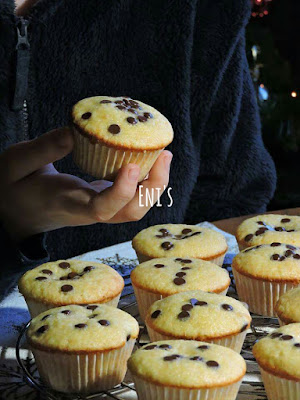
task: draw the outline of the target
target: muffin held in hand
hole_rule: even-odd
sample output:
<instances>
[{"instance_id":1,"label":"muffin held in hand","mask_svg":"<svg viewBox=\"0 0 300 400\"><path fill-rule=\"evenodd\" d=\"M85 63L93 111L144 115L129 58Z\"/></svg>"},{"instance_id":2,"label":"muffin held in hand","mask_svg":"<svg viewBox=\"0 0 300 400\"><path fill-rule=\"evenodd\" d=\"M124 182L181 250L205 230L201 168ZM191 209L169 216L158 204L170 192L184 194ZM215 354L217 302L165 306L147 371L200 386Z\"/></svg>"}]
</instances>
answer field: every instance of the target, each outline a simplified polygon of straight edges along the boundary
<instances>
[{"instance_id":1,"label":"muffin held in hand","mask_svg":"<svg viewBox=\"0 0 300 400\"><path fill-rule=\"evenodd\" d=\"M281 296L276 304L275 311L277 316L279 320L280 325L284 325L292 323L300 322L300 287L290 290Z\"/></svg>"},{"instance_id":2,"label":"muffin held in hand","mask_svg":"<svg viewBox=\"0 0 300 400\"><path fill-rule=\"evenodd\" d=\"M248 247L263 244L268 244L273 242L277 242L300 246L300 216L267 214L265 215L260 215L247 219L238 227L236 236L240 250L244 249Z\"/></svg>"},{"instance_id":3,"label":"muffin held in hand","mask_svg":"<svg viewBox=\"0 0 300 400\"><path fill-rule=\"evenodd\" d=\"M246 371L246 364L242 357L232 350L221 346L194 341L176 340L154 342L145 346L135 352L128 361L128 367L133 377L139 400L199 400L203 399L228 400L235 400L243 377Z\"/></svg>"},{"instance_id":4,"label":"muffin held in hand","mask_svg":"<svg viewBox=\"0 0 300 400\"><path fill-rule=\"evenodd\" d=\"M25 273L21 278L19 282L19 290L24 296L31 315L33 317L46 310L63 305L76 304L105 303L109 305L117 307L120 296L124 286L124 280L115 270L107 265L95 262L74 260L60 260L43 264Z\"/></svg>"},{"instance_id":5,"label":"muffin held in hand","mask_svg":"<svg viewBox=\"0 0 300 400\"><path fill-rule=\"evenodd\" d=\"M274 308L280 296L289 290L300 285L300 248L292 245L273 242L274 243L251 247L241 252L233 259L232 268L237 290L240 300L246 302L249 306L250 311L259 314L266 316L276 316Z\"/></svg>"},{"instance_id":6,"label":"muffin held in hand","mask_svg":"<svg viewBox=\"0 0 300 400\"><path fill-rule=\"evenodd\" d=\"M253 353L259 365L267 395L269 400L299 400L300 392L300 323L295 323L281 327L256 343L253 348Z\"/></svg>"},{"instance_id":7,"label":"muffin held in hand","mask_svg":"<svg viewBox=\"0 0 300 400\"><path fill-rule=\"evenodd\" d=\"M226 294L230 283L230 278L227 270L222 268L211 262L193 258L156 258L140 264L131 272L131 279L138 305L140 314L144 321L148 309L156 300L181 292L191 290L200 290L222 294Z\"/></svg>"},{"instance_id":8,"label":"muffin held in hand","mask_svg":"<svg viewBox=\"0 0 300 400\"><path fill-rule=\"evenodd\" d=\"M151 341L174 339L181 339L196 340L210 342L230 348L240 353L245 338L247 329L250 327L251 317L245 306L239 301L229 297L212 293L207 293L199 290L179 293L155 302L149 309L145 320L147 328Z\"/></svg>"},{"instance_id":9,"label":"muffin held in hand","mask_svg":"<svg viewBox=\"0 0 300 400\"><path fill-rule=\"evenodd\" d=\"M141 102L124 96L120 97L97 96L84 99L75 104L72 110L72 117L75 142L73 156L75 162L84 172L101 179L114 180L120 168L129 163L134 163L140 165L140 172L139 181L143 180L164 148L173 141L173 130L169 121L158 111L152 107Z\"/></svg>"},{"instance_id":10,"label":"muffin held in hand","mask_svg":"<svg viewBox=\"0 0 300 400\"><path fill-rule=\"evenodd\" d=\"M127 367L127 361L131 353L139 331L138 323L132 316L121 310L105 305L92 305L82 306L72 305L52 309L40 314L31 321L27 334L28 343L33 353L40 376L51 388L63 392L80 392L91 393L108 389L113 387L121 382L125 375Z\"/></svg>"},{"instance_id":11,"label":"muffin held in hand","mask_svg":"<svg viewBox=\"0 0 300 400\"><path fill-rule=\"evenodd\" d=\"M223 262L227 249L227 244L224 236L220 233L214 230L194 225L174 224L163 224L149 227L141 231L133 238L132 245L137 255L139 262L143 262L153 258L166 257L189 257L198 258L209 261L221 266Z\"/></svg>"}]
</instances>

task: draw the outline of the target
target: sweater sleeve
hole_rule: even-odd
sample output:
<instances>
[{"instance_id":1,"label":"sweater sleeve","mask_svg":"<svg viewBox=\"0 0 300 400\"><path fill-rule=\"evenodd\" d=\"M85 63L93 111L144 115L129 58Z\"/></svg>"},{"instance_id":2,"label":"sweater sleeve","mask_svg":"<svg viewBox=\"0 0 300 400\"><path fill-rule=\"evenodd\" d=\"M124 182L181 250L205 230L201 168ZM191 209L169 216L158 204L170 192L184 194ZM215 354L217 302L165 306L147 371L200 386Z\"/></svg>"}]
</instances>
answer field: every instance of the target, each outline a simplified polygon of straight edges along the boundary
<instances>
[{"instance_id":1,"label":"sweater sleeve","mask_svg":"<svg viewBox=\"0 0 300 400\"><path fill-rule=\"evenodd\" d=\"M224 44L222 49L214 49L211 42L208 50L203 52L195 46L198 51L193 60L192 83L191 113L194 143L199 150L200 166L198 179L191 197L187 218L191 220L215 220L253 213L260 213L265 211L268 203L274 194L276 183L276 173L273 160L263 145L258 107L246 56L245 47L245 25L243 20L240 25L226 31L226 25L219 26L219 34L224 34ZM205 91L208 85L214 85L214 91L208 91L212 95L205 100ZM212 72L203 71L211 62ZM215 59L209 60L209 51L214 52ZM205 104L200 111L199 104ZM206 77L205 83L202 76Z\"/></svg>"}]
</instances>

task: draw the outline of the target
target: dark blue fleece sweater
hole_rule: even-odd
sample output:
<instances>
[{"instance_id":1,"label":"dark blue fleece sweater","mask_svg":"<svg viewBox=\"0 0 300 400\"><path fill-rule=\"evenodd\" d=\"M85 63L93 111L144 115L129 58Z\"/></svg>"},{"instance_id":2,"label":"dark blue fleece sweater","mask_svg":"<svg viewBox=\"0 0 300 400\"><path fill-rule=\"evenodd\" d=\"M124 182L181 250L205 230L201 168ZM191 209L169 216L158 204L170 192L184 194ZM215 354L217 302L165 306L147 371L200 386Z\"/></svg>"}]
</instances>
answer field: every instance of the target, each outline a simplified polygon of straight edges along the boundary
<instances>
[{"instance_id":1,"label":"dark blue fleece sweater","mask_svg":"<svg viewBox=\"0 0 300 400\"><path fill-rule=\"evenodd\" d=\"M164 114L173 125L175 134L174 141L169 147L174 155L171 171L170 182L174 202L171 208L166 207L168 196L163 194L163 207L154 207L141 221L115 225L100 224L87 227L67 228L47 234L47 247L52 258L64 258L130 239L141 229L150 225L167 222L177 223L184 221L195 223L205 219L211 220L264 211L274 192L276 178L274 165L262 142L258 110L245 53L245 29L250 13L250 0L80 0L40 0L29 13L30 64L28 74L29 83L26 98L28 110L28 132L22 130L22 111L14 111L11 107L15 83L15 58L16 35L13 0L0 0L0 149L4 150L10 144L28 137L33 138L53 128L67 124L71 106L84 97L96 95L126 95L152 105ZM84 177L72 162L71 156L56 164L59 170Z\"/></svg>"}]
</instances>

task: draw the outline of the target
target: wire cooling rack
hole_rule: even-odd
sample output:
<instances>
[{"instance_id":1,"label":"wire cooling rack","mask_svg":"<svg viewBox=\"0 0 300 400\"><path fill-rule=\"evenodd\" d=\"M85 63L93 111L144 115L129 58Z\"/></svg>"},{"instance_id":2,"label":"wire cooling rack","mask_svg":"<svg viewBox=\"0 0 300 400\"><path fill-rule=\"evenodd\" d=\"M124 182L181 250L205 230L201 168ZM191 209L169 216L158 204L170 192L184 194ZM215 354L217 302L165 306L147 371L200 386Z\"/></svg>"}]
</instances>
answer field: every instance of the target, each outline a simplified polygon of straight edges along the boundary
<instances>
[{"instance_id":1,"label":"wire cooling rack","mask_svg":"<svg viewBox=\"0 0 300 400\"><path fill-rule=\"evenodd\" d=\"M137 396L136 391L129 375L126 376L123 382L112 389L89 395L66 394L55 391L44 385L40 379L35 365L33 356L24 358L21 354L21 350L25 342L26 332L29 326L30 322L28 322L19 335L16 346L16 355L18 364L23 372L26 383L38 391L43 399L56 400L89 400L104 399L127 400L136 400ZM244 378L238 395L237 400L267 400L264 388L260 378L258 366L252 354L252 348L255 342L269 333L274 329L278 327L278 322L276 318L267 318L252 314L252 320L251 329L248 330L241 354L245 359L247 366L247 372ZM149 342L149 338L145 327L140 320L138 310L130 280L130 275L123 276L125 283L125 290L120 301L120 308L135 317L140 322L140 333L136 344L137 348ZM231 276L231 285L228 292L229 296L237 298L236 290L232 274L231 265L226 264L222 267L226 268Z\"/></svg>"}]
</instances>

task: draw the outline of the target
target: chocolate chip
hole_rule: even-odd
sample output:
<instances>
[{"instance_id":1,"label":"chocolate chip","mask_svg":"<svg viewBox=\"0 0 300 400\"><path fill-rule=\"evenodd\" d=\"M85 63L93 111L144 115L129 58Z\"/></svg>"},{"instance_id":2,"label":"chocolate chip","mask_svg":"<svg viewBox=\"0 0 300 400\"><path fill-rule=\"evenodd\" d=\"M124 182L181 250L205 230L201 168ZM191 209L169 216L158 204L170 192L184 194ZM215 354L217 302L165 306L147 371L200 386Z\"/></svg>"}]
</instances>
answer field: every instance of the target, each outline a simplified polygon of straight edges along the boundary
<instances>
[{"instance_id":1,"label":"chocolate chip","mask_svg":"<svg viewBox=\"0 0 300 400\"><path fill-rule=\"evenodd\" d=\"M170 242L163 242L161 245L161 247L165 250L169 250L175 246Z\"/></svg>"},{"instance_id":2,"label":"chocolate chip","mask_svg":"<svg viewBox=\"0 0 300 400\"><path fill-rule=\"evenodd\" d=\"M175 261L180 261L178 262L182 261L182 258L176 258Z\"/></svg>"},{"instance_id":3,"label":"chocolate chip","mask_svg":"<svg viewBox=\"0 0 300 400\"><path fill-rule=\"evenodd\" d=\"M83 271L85 272L89 272L94 269L96 268L93 266L86 266Z\"/></svg>"},{"instance_id":4,"label":"chocolate chip","mask_svg":"<svg viewBox=\"0 0 300 400\"><path fill-rule=\"evenodd\" d=\"M75 272L70 272L68 275L68 279L72 279L78 276L79 275Z\"/></svg>"},{"instance_id":5,"label":"chocolate chip","mask_svg":"<svg viewBox=\"0 0 300 400\"><path fill-rule=\"evenodd\" d=\"M279 260L277 261L283 261L287 258L284 256L280 256Z\"/></svg>"},{"instance_id":6,"label":"chocolate chip","mask_svg":"<svg viewBox=\"0 0 300 400\"><path fill-rule=\"evenodd\" d=\"M247 330L248 326L248 323L247 323L243 325L240 331L241 332L245 332L243 331Z\"/></svg>"},{"instance_id":7,"label":"chocolate chip","mask_svg":"<svg viewBox=\"0 0 300 400\"><path fill-rule=\"evenodd\" d=\"M97 317L99 315L97 314L93 314L88 317L89 319L93 319Z\"/></svg>"},{"instance_id":8,"label":"chocolate chip","mask_svg":"<svg viewBox=\"0 0 300 400\"><path fill-rule=\"evenodd\" d=\"M291 250L296 250L296 247L291 245L286 245L286 249L287 248Z\"/></svg>"},{"instance_id":9,"label":"chocolate chip","mask_svg":"<svg viewBox=\"0 0 300 400\"><path fill-rule=\"evenodd\" d=\"M60 268L65 269L69 268L70 266L71 265L67 262L61 262L59 265Z\"/></svg>"},{"instance_id":10,"label":"chocolate chip","mask_svg":"<svg viewBox=\"0 0 300 400\"><path fill-rule=\"evenodd\" d=\"M294 232L296 230L293 229L289 229L291 230L286 230L286 232Z\"/></svg>"},{"instance_id":11,"label":"chocolate chip","mask_svg":"<svg viewBox=\"0 0 300 400\"><path fill-rule=\"evenodd\" d=\"M139 105L138 102L135 101L131 99L130 98L129 103L131 106L138 106Z\"/></svg>"},{"instance_id":12,"label":"chocolate chip","mask_svg":"<svg viewBox=\"0 0 300 400\"><path fill-rule=\"evenodd\" d=\"M117 105L116 108L118 108L120 110L124 110L127 108L125 106L121 105Z\"/></svg>"},{"instance_id":13,"label":"chocolate chip","mask_svg":"<svg viewBox=\"0 0 300 400\"><path fill-rule=\"evenodd\" d=\"M194 306L206 306L208 303L204 301L200 301L194 298L192 298L191 300L190 298L190 303Z\"/></svg>"},{"instance_id":14,"label":"chocolate chip","mask_svg":"<svg viewBox=\"0 0 300 400\"><path fill-rule=\"evenodd\" d=\"M73 290L73 286L71 285L64 285L61 287L61 291L64 292L69 292Z\"/></svg>"},{"instance_id":15,"label":"chocolate chip","mask_svg":"<svg viewBox=\"0 0 300 400\"><path fill-rule=\"evenodd\" d=\"M132 117L128 117L127 120L128 123L132 124L136 124L137 122L137 120L136 119Z\"/></svg>"},{"instance_id":16,"label":"chocolate chip","mask_svg":"<svg viewBox=\"0 0 300 400\"><path fill-rule=\"evenodd\" d=\"M295 342L294 347L299 348L300 348L300 343L296 343Z\"/></svg>"},{"instance_id":17,"label":"chocolate chip","mask_svg":"<svg viewBox=\"0 0 300 400\"><path fill-rule=\"evenodd\" d=\"M262 225L264 225L264 222L262 221L257 221L257 224Z\"/></svg>"},{"instance_id":18,"label":"chocolate chip","mask_svg":"<svg viewBox=\"0 0 300 400\"><path fill-rule=\"evenodd\" d=\"M87 112L82 115L82 119L86 120L90 118L92 114L91 112Z\"/></svg>"},{"instance_id":19,"label":"chocolate chip","mask_svg":"<svg viewBox=\"0 0 300 400\"><path fill-rule=\"evenodd\" d=\"M44 316L41 320L42 321L46 320L49 316L50 318L50 314L48 314Z\"/></svg>"},{"instance_id":20,"label":"chocolate chip","mask_svg":"<svg viewBox=\"0 0 300 400\"><path fill-rule=\"evenodd\" d=\"M60 312L66 315L70 315L71 313L71 311L69 310L64 310Z\"/></svg>"},{"instance_id":21,"label":"chocolate chip","mask_svg":"<svg viewBox=\"0 0 300 400\"><path fill-rule=\"evenodd\" d=\"M87 324L83 323L78 323L80 324L76 324L75 327L75 328L82 329L86 328L87 326Z\"/></svg>"},{"instance_id":22,"label":"chocolate chip","mask_svg":"<svg viewBox=\"0 0 300 400\"><path fill-rule=\"evenodd\" d=\"M68 276L63 276L59 278L61 279L59 280L68 280Z\"/></svg>"},{"instance_id":23,"label":"chocolate chip","mask_svg":"<svg viewBox=\"0 0 300 400\"><path fill-rule=\"evenodd\" d=\"M163 264L155 264L154 267L157 268L163 268L166 266Z\"/></svg>"},{"instance_id":24,"label":"chocolate chip","mask_svg":"<svg viewBox=\"0 0 300 400\"><path fill-rule=\"evenodd\" d=\"M109 326L110 324L111 323L107 320L102 319L104 320L99 320L98 323L103 326Z\"/></svg>"},{"instance_id":25,"label":"chocolate chip","mask_svg":"<svg viewBox=\"0 0 300 400\"><path fill-rule=\"evenodd\" d=\"M195 361L203 361L203 358L199 356L193 356L195 357L191 357L190 360Z\"/></svg>"},{"instance_id":26,"label":"chocolate chip","mask_svg":"<svg viewBox=\"0 0 300 400\"><path fill-rule=\"evenodd\" d=\"M282 224L283 223L286 223L292 221L288 218L285 218L281 219Z\"/></svg>"},{"instance_id":27,"label":"chocolate chip","mask_svg":"<svg viewBox=\"0 0 300 400\"><path fill-rule=\"evenodd\" d=\"M192 263L192 260L188 259L183 259L182 258L181 263L186 263L184 264L188 263Z\"/></svg>"},{"instance_id":28,"label":"chocolate chip","mask_svg":"<svg viewBox=\"0 0 300 400\"><path fill-rule=\"evenodd\" d=\"M147 121L147 117L143 116L138 116L138 120L141 122L146 122Z\"/></svg>"},{"instance_id":29,"label":"chocolate chip","mask_svg":"<svg viewBox=\"0 0 300 400\"><path fill-rule=\"evenodd\" d=\"M133 108L129 108L128 111L134 114L137 114L137 111Z\"/></svg>"},{"instance_id":30,"label":"chocolate chip","mask_svg":"<svg viewBox=\"0 0 300 400\"><path fill-rule=\"evenodd\" d=\"M161 315L161 311L159 310L154 311L151 315L151 318L154 319L158 318L159 315Z\"/></svg>"},{"instance_id":31,"label":"chocolate chip","mask_svg":"<svg viewBox=\"0 0 300 400\"><path fill-rule=\"evenodd\" d=\"M96 305L89 305L85 307L89 310L95 311L94 310L98 308L98 306Z\"/></svg>"},{"instance_id":32,"label":"chocolate chip","mask_svg":"<svg viewBox=\"0 0 300 400\"><path fill-rule=\"evenodd\" d=\"M283 333L275 332L271 334L270 337L271 338L273 339L278 338L283 335L281 334Z\"/></svg>"},{"instance_id":33,"label":"chocolate chip","mask_svg":"<svg viewBox=\"0 0 300 400\"><path fill-rule=\"evenodd\" d=\"M45 326L41 326L36 332L36 334L42 334L48 330L49 328L49 326L47 325L43 325Z\"/></svg>"},{"instance_id":34,"label":"chocolate chip","mask_svg":"<svg viewBox=\"0 0 300 400\"><path fill-rule=\"evenodd\" d=\"M145 112L144 115L147 119L152 118L153 118L153 114L149 113L150 112Z\"/></svg>"},{"instance_id":35,"label":"chocolate chip","mask_svg":"<svg viewBox=\"0 0 300 400\"><path fill-rule=\"evenodd\" d=\"M114 124L110 125L109 124L108 131L108 132L113 134L114 135L118 135L116 134L120 133L121 129L119 126L120 125Z\"/></svg>"},{"instance_id":36,"label":"chocolate chip","mask_svg":"<svg viewBox=\"0 0 300 400\"><path fill-rule=\"evenodd\" d=\"M280 338L280 340L284 341L288 341L293 339L293 336L289 335L282 335Z\"/></svg>"},{"instance_id":37,"label":"chocolate chip","mask_svg":"<svg viewBox=\"0 0 300 400\"><path fill-rule=\"evenodd\" d=\"M285 257L289 257L294 254L292 250L288 250L286 251L285 251L284 255Z\"/></svg>"},{"instance_id":38,"label":"chocolate chip","mask_svg":"<svg viewBox=\"0 0 300 400\"><path fill-rule=\"evenodd\" d=\"M191 304L186 304L182 306L181 309L183 311L191 311L189 310L193 309L193 305Z\"/></svg>"},{"instance_id":39,"label":"chocolate chip","mask_svg":"<svg viewBox=\"0 0 300 400\"><path fill-rule=\"evenodd\" d=\"M249 235L246 235L244 239L246 242L250 241L253 237L255 235L251 234L247 234Z\"/></svg>"},{"instance_id":40,"label":"chocolate chip","mask_svg":"<svg viewBox=\"0 0 300 400\"><path fill-rule=\"evenodd\" d=\"M281 232L286 230L282 227L275 227L275 229L274 227L275 231L278 231Z\"/></svg>"},{"instance_id":41,"label":"chocolate chip","mask_svg":"<svg viewBox=\"0 0 300 400\"><path fill-rule=\"evenodd\" d=\"M118 100L114 102L117 104L123 104L123 100Z\"/></svg>"},{"instance_id":42,"label":"chocolate chip","mask_svg":"<svg viewBox=\"0 0 300 400\"><path fill-rule=\"evenodd\" d=\"M40 276L42 277L36 277L35 280L42 281L47 279L47 277Z\"/></svg>"},{"instance_id":43,"label":"chocolate chip","mask_svg":"<svg viewBox=\"0 0 300 400\"><path fill-rule=\"evenodd\" d=\"M161 232L163 234L169 234L169 231L167 229L163 228L162 228L158 230L160 231L158 232Z\"/></svg>"},{"instance_id":44,"label":"chocolate chip","mask_svg":"<svg viewBox=\"0 0 300 400\"><path fill-rule=\"evenodd\" d=\"M131 335L127 335L126 339L127 343L130 339L131 337Z\"/></svg>"},{"instance_id":45,"label":"chocolate chip","mask_svg":"<svg viewBox=\"0 0 300 400\"><path fill-rule=\"evenodd\" d=\"M182 277L186 275L186 273L184 272L180 272L176 273L177 278L178 277Z\"/></svg>"},{"instance_id":46,"label":"chocolate chip","mask_svg":"<svg viewBox=\"0 0 300 400\"><path fill-rule=\"evenodd\" d=\"M182 267L181 270L190 270L192 268L188 267Z\"/></svg>"},{"instance_id":47,"label":"chocolate chip","mask_svg":"<svg viewBox=\"0 0 300 400\"><path fill-rule=\"evenodd\" d=\"M274 254L270 257L271 259L272 260L279 260L280 256L279 254Z\"/></svg>"},{"instance_id":48,"label":"chocolate chip","mask_svg":"<svg viewBox=\"0 0 300 400\"><path fill-rule=\"evenodd\" d=\"M276 247L281 246L281 243L277 242L273 242L273 244L272 242L270 246L272 247Z\"/></svg>"},{"instance_id":49,"label":"chocolate chip","mask_svg":"<svg viewBox=\"0 0 300 400\"><path fill-rule=\"evenodd\" d=\"M209 349L209 346L207 345L201 345L196 348L200 350L205 350Z\"/></svg>"},{"instance_id":50,"label":"chocolate chip","mask_svg":"<svg viewBox=\"0 0 300 400\"><path fill-rule=\"evenodd\" d=\"M143 350L152 350L158 347L156 346L158 345L150 345L148 346L143 348Z\"/></svg>"},{"instance_id":51,"label":"chocolate chip","mask_svg":"<svg viewBox=\"0 0 300 400\"><path fill-rule=\"evenodd\" d=\"M53 274L51 270L45 269L44 268L41 272L48 275L52 275Z\"/></svg>"},{"instance_id":52,"label":"chocolate chip","mask_svg":"<svg viewBox=\"0 0 300 400\"><path fill-rule=\"evenodd\" d=\"M192 230L188 228L186 228L182 230L182 234L187 234L191 232L192 232Z\"/></svg>"},{"instance_id":53,"label":"chocolate chip","mask_svg":"<svg viewBox=\"0 0 300 400\"><path fill-rule=\"evenodd\" d=\"M188 236L190 237L201 234L201 232L194 232L190 235Z\"/></svg>"},{"instance_id":54,"label":"chocolate chip","mask_svg":"<svg viewBox=\"0 0 300 400\"><path fill-rule=\"evenodd\" d=\"M293 258L299 260L300 258L300 254L295 254L294 253Z\"/></svg>"},{"instance_id":55,"label":"chocolate chip","mask_svg":"<svg viewBox=\"0 0 300 400\"><path fill-rule=\"evenodd\" d=\"M209 367L213 368L217 368L219 367L219 363L213 360L210 360L206 362L206 365Z\"/></svg>"},{"instance_id":56,"label":"chocolate chip","mask_svg":"<svg viewBox=\"0 0 300 400\"><path fill-rule=\"evenodd\" d=\"M264 227L261 228L259 228L255 233L256 237L257 236L264 234L266 230L267 232L268 228Z\"/></svg>"},{"instance_id":57,"label":"chocolate chip","mask_svg":"<svg viewBox=\"0 0 300 400\"><path fill-rule=\"evenodd\" d=\"M231 305L227 304L222 304L221 306L224 310L229 311L233 311L233 307Z\"/></svg>"},{"instance_id":58,"label":"chocolate chip","mask_svg":"<svg viewBox=\"0 0 300 400\"><path fill-rule=\"evenodd\" d=\"M185 279L177 277L178 278L176 278L173 280L174 284L180 286L178 285L182 285L186 283Z\"/></svg>"},{"instance_id":59,"label":"chocolate chip","mask_svg":"<svg viewBox=\"0 0 300 400\"><path fill-rule=\"evenodd\" d=\"M165 361L172 361L182 358L182 356L177 354L172 354L174 355L166 356L162 359Z\"/></svg>"},{"instance_id":60,"label":"chocolate chip","mask_svg":"<svg viewBox=\"0 0 300 400\"><path fill-rule=\"evenodd\" d=\"M183 320L184 320L190 317L190 313L187 311L183 311L179 313L177 317L178 319Z\"/></svg>"},{"instance_id":61,"label":"chocolate chip","mask_svg":"<svg viewBox=\"0 0 300 400\"><path fill-rule=\"evenodd\" d=\"M168 344L164 344L157 346L161 349L172 349L172 346Z\"/></svg>"},{"instance_id":62,"label":"chocolate chip","mask_svg":"<svg viewBox=\"0 0 300 400\"><path fill-rule=\"evenodd\" d=\"M109 100L102 100L100 103L100 104L111 103L111 101Z\"/></svg>"}]
</instances>

